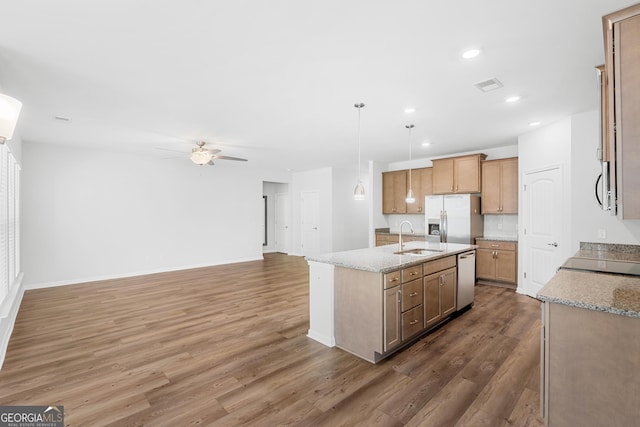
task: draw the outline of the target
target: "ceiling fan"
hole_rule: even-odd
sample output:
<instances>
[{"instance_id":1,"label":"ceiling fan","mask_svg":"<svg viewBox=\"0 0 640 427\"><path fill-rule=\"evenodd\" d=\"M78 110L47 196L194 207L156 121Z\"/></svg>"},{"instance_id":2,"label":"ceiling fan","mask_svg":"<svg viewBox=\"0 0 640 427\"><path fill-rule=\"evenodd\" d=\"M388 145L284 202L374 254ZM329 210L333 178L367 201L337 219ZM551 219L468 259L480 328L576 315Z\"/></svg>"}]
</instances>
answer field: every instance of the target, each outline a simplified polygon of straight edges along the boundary
<instances>
[{"instance_id":1,"label":"ceiling fan","mask_svg":"<svg viewBox=\"0 0 640 427\"><path fill-rule=\"evenodd\" d=\"M209 164L207 165L214 165L213 159L231 160L238 161L247 161L247 159L235 157L219 155L218 154L222 150L216 149L211 149L205 148L205 141L197 141L196 143L197 147L193 148L191 151L190 159L196 164L201 165Z\"/></svg>"}]
</instances>

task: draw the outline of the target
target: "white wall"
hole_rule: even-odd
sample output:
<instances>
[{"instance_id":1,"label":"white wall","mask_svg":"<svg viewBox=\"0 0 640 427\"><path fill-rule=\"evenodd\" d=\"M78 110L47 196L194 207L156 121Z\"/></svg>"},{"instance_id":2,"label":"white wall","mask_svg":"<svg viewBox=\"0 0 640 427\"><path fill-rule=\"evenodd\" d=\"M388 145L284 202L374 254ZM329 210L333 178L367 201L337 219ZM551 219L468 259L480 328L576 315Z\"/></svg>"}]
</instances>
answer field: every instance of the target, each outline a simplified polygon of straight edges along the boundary
<instances>
[{"instance_id":1,"label":"white wall","mask_svg":"<svg viewBox=\"0 0 640 427\"><path fill-rule=\"evenodd\" d=\"M628 220L622 221L601 210L596 203L594 196L595 182L601 171L600 163L596 158L596 149L599 144L599 115L597 111L591 111L571 116L571 158L572 192L571 197L574 213L571 220L571 237L572 252L578 251L580 242L591 242L640 244L640 220ZM606 235L605 239L598 238L598 230L604 230Z\"/></svg>"},{"instance_id":2,"label":"white wall","mask_svg":"<svg viewBox=\"0 0 640 427\"><path fill-rule=\"evenodd\" d=\"M354 199L353 195L354 189L358 181L358 176L355 172L344 169L333 169L332 186L333 214L333 242L332 251L336 252L355 249L365 248L369 246L368 227L368 205L367 200L358 201ZM369 184L364 180L366 190Z\"/></svg>"},{"instance_id":3,"label":"white wall","mask_svg":"<svg viewBox=\"0 0 640 427\"><path fill-rule=\"evenodd\" d=\"M262 258L262 184L264 179L274 178L244 166L219 162L214 166L197 166L181 159L163 160L135 155L26 143L23 147L23 258L26 286L32 287L70 283L258 259Z\"/></svg>"}]
</instances>

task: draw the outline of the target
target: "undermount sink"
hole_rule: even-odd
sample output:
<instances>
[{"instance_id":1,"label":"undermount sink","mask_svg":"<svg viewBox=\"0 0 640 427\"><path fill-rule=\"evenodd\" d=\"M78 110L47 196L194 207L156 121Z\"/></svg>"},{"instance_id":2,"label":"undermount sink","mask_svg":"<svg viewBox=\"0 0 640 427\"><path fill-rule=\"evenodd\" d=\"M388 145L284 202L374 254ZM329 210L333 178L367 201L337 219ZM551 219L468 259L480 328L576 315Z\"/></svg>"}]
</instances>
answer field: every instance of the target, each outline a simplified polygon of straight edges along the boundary
<instances>
[{"instance_id":1,"label":"undermount sink","mask_svg":"<svg viewBox=\"0 0 640 427\"><path fill-rule=\"evenodd\" d=\"M394 254L403 255L416 255L420 256L425 255L429 255L433 253L441 252L445 251L441 249L428 249L418 248L416 249L410 249L402 251L396 252L394 252Z\"/></svg>"}]
</instances>

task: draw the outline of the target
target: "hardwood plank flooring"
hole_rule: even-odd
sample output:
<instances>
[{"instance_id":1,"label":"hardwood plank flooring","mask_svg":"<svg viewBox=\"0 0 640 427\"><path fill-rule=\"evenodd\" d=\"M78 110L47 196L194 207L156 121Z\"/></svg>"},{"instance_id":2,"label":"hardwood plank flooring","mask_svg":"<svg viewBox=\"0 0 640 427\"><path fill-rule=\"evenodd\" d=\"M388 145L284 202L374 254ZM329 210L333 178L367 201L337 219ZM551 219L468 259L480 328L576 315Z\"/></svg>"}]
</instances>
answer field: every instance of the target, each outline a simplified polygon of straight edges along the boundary
<instances>
[{"instance_id":1,"label":"hardwood plank flooring","mask_svg":"<svg viewBox=\"0 0 640 427\"><path fill-rule=\"evenodd\" d=\"M475 306L405 349L375 366L337 348L328 348L306 337L309 325L308 268L304 258L268 253L264 260L114 280L26 291L0 374L0 405L64 405L67 426L182 426L195 424L217 426L255 425L374 426L544 426L539 416L539 303L534 299L516 294L512 289L477 285Z\"/></svg>"}]
</instances>

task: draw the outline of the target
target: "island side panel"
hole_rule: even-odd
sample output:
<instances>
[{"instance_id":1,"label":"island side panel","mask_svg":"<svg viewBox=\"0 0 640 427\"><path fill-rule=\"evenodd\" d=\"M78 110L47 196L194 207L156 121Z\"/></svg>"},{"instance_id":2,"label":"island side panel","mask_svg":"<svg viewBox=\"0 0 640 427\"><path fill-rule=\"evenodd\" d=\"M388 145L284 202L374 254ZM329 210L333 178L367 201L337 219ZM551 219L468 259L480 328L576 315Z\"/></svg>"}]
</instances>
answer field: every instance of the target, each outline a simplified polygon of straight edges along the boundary
<instances>
[{"instance_id":1,"label":"island side panel","mask_svg":"<svg viewBox=\"0 0 640 427\"><path fill-rule=\"evenodd\" d=\"M334 266L330 264L308 261L309 267L309 309L310 325L307 336L327 346L331 347L335 347L334 328Z\"/></svg>"},{"instance_id":2,"label":"island side panel","mask_svg":"<svg viewBox=\"0 0 640 427\"><path fill-rule=\"evenodd\" d=\"M624 426L637 425L640 402L640 383L636 380L640 367L640 319L620 315L547 302L549 309L545 327L548 333L549 356L548 361L548 423L554 427L588 425L617 425Z\"/></svg>"},{"instance_id":3,"label":"island side panel","mask_svg":"<svg viewBox=\"0 0 640 427\"><path fill-rule=\"evenodd\" d=\"M376 352L383 353L383 293L382 274L358 270L337 267L334 274L335 294L335 338L337 346L375 364Z\"/></svg>"}]
</instances>

